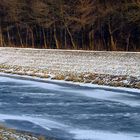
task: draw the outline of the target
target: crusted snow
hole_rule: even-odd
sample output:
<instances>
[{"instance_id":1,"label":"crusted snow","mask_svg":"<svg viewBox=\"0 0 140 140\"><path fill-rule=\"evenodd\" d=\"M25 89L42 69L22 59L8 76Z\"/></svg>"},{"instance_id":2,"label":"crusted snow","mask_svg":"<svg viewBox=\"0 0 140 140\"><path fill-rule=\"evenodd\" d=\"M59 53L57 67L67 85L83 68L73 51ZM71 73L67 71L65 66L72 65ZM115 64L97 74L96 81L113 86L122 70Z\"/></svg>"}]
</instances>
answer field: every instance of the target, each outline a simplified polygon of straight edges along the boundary
<instances>
[{"instance_id":1,"label":"crusted snow","mask_svg":"<svg viewBox=\"0 0 140 140\"><path fill-rule=\"evenodd\" d=\"M134 53L114 52L107 52L79 51L51 50L46 50L30 49L0 48L0 64L10 65L14 65L26 67L31 67L39 69L46 69L50 72L54 71L58 73L68 72L75 73L83 73L87 72L103 74L120 75L140 76L140 53Z\"/></svg>"}]
</instances>

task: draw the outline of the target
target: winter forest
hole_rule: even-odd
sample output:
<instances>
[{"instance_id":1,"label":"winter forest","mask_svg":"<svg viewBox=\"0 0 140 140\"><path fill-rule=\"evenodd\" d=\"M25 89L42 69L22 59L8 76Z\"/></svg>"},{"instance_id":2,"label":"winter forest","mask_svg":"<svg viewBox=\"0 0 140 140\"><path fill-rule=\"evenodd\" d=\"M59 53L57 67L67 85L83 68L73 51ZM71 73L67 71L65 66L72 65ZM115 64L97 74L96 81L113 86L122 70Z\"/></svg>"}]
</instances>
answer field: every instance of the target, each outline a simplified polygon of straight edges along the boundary
<instances>
[{"instance_id":1,"label":"winter forest","mask_svg":"<svg viewBox=\"0 0 140 140\"><path fill-rule=\"evenodd\" d=\"M95 50L100 51L104 50L109 51L140 51L140 0L0 0L0 46L15 47L26 47L37 48L56 49Z\"/></svg>"}]
</instances>

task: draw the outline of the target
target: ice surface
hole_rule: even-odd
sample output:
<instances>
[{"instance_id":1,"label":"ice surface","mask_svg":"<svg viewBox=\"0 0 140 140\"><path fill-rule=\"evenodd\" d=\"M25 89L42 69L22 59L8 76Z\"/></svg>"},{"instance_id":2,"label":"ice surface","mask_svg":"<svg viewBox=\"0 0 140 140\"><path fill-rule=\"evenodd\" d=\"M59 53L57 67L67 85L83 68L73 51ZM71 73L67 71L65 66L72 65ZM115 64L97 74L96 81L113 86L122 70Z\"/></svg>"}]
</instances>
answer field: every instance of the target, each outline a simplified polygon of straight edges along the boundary
<instances>
[{"instance_id":1,"label":"ice surface","mask_svg":"<svg viewBox=\"0 0 140 140\"><path fill-rule=\"evenodd\" d=\"M96 131L90 130L72 130L71 133L75 134L75 137L73 138L80 140L140 140L140 135L138 134L133 134L117 133L113 133L105 131L98 131L94 130Z\"/></svg>"},{"instance_id":2,"label":"ice surface","mask_svg":"<svg viewBox=\"0 0 140 140\"><path fill-rule=\"evenodd\" d=\"M29 116L22 115L20 116L16 115L12 115L8 114L10 115L6 114L8 115L2 114L0 114L0 121L11 120L16 120L23 121L32 122L34 124L38 125L47 130L51 130L52 128L56 128L61 129L61 128L65 129L67 126L57 122L51 120L47 118L45 119L39 118L32 116L33 117Z\"/></svg>"},{"instance_id":3,"label":"ice surface","mask_svg":"<svg viewBox=\"0 0 140 140\"><path fill-rule=\"evenodd\" d=\"M135 95L123 93L113 92L114 91L99 90L94 90L92 91L83 92L79 93L85 96L97 99L112 101L117 102L128 105L129 106L133 106L131 107L136 106L140 106L140 101L136 99L134 101L133 97L134 98L138 97Z\"/></svg>"},{"instance_id":4,"label":"ice surface","mask_svg":"<svg viewBox=\"0 0 140 140\"><path fill-rule=\"evenodd\" d=\"M140 135L138 134L117 133L116 131L116 133L105 131L90 130L86 130L75 128L71 127L73 126L68 126L61 123L57 122L47 119L43 119L34 117L24 116L20 116L6 115L0 114L0 121L10 120L14 120L25 121L31 122L36 125L38 125L43 128L47 130L47 131L51 131L52 128L55 128L60 129L67 132L67 133L72 134L74 139L79 140L113 140L140 140Z\"/></svg>"},{"instance_id":5,"label":"ice surface","mask_svg":"<svg viewBox=\"0 0 140 140\"><path fill-rule=\"evenodd\" d=\"M124 88L118 89L120 88L110 88L104 87L96 86L92 85L89 89L90 84L85 86L81 85L73 85L67 86L66 82L60 83L56 81L55 83L45 83L36 81L32 81L2 77L0 77L0 82L6 82L15 83L15 84L9 86L13 87L14 86L14 90L16 90L16 83L22 83L23 85L31 88L30 92L23 92L19 90L18 94L13 91L13 95L11 95L13 98L19 96L22 98L27 97L31 97L28 99L39 99L41 102L19 102L22 100L18 100L18 102L13 102L19 108L19 112L14 112L14 115L0 113L0 121L6 122L7 120L24 121L30 122L43 128L47 131L51 132L55 129L58 129L68 133L72 136L73 139L82 140L140 140L140 135L138 132L134 133L139 126L135 123L139 123L139 115L140 115L138 110L140 106L139 97L140 90L133 90ZM104 119L103 124L106 120L108 124L111 121L110 129L105 129L107 125L102 125L104 126L103 130L95 129L98 125L98 118ZM89 125L85 126L79 125L82 121L87 121L91 124L93 119L97 120L97 126L94 122L94 126L92 127ZM37 114L36 111L31 111L39 106L41 109L44 105L44 108L51 107L45 112L38 112L41 114ZM126 131L121 133L120 129L123 123L127 125L128 120L132 123L122 129L126 129ZM116 131L112 128L116 121L120 120L121 117L123 122L117 122L118 124L117 129L120 131ZM38 91L34 93L33 91L35 91L34 87L38 87L41 89L46 89L45 92ZM107 107L108 112L101 110L106 108L103 104L107 104L114 107ZM5 98L2 100L0 100L0 106L4 107L3 103L5 103ZM32 107L27 109L30 109L27 114L26 109L27 105L28 106ZM41 97L42 99L46 98L46 102L42 102ZM80 122L76 126L76 123L74 119ZM115 106L118 110L114 113ZM63 108L65 112L61 111L61 107ZM67 117L66 119L72 119L67 121L66 122L65 117ZM120 104L122 104L124 108L122 109ZM11 101L12 108L14 106ZM72 116L70 111L74 114ZM52 114L55 112L54 117ZM99 104L100 108L97 108ZM56 114L57 118L54 118ZM126 128L132 128L131 130ZM23 109L23 112L20 110ZM123 93L121 92L123 89ZM78 101L75 99L79 99ZM56 111L62 112L60 113ZM81 107L81 109L78 108Z\"/></svg>"}]
</instances>

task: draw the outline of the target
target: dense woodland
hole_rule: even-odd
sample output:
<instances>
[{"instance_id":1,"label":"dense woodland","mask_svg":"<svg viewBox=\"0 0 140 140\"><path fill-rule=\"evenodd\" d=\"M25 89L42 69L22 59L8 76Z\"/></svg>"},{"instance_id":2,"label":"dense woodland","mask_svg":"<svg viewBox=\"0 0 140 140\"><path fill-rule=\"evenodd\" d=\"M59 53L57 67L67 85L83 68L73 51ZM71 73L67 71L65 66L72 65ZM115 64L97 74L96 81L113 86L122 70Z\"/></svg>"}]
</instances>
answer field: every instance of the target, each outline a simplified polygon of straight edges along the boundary
<instances>
[{"instance_id":1,"label":"dense woodland","mask_svg":"<svg viewBox=\"0 0 140 140\"><path fill-rule=\"evenodd\" d=\"M41 48L72 49L99 50L118 51L116 50L129 51L140 51L140 0L0 0L0 46L27 47L37 48Z\"/></svg>"}]
</instances>

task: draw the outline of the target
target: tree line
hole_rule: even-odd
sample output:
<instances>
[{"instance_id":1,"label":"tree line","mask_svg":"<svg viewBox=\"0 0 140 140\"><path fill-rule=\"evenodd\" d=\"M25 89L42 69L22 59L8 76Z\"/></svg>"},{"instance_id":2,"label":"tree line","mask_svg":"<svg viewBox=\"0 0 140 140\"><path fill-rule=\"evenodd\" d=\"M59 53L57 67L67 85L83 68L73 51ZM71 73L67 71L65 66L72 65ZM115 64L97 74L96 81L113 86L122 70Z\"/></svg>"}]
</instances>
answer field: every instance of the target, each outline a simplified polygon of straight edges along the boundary
<instances>
[{"instance_id":1,"label":"tree line","mask_svg":"<svg viewBox=\"0 0 140 140\"><path fill-rule=\"evenodd\" d=\"M42 48L51 49L49 48L60 49L79 49L92 50L123 51L140 51L140 0L29 0L0 0L0 46L4 46Z\"/></svg>"}]
</instances>

